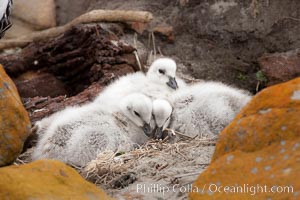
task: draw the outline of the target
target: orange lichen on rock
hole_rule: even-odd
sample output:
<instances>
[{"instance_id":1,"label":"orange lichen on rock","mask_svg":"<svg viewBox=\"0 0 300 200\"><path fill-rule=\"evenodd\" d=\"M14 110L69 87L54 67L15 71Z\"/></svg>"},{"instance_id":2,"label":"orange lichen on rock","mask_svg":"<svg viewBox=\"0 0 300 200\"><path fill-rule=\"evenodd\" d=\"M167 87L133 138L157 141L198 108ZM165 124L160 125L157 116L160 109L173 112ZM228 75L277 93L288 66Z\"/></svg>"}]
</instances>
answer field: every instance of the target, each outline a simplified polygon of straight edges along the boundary
<instances>
[{"instance_id":1,"label":"orange lichen on rock","mask_svg":"<svg viewBox=\"0 0 300 200\"><path fill-rule=\"evenodd\" d=\"M27 112L23 106L14 83L12 81L5 72L2 66L0 64L0 127L0 166L8 165L8 164L12 163L22 150L24 142L28 136L30 132L30 121Z\"/></svg>"},{"instance_id":2,"label":"orange lichen on rock","mask_svg":"<svg viewBox=\"0 0 300 200\"><path fill-rule=\"evenodd\" d=\"M248 152L252 152L258 150L281 140L292 140L300 136L300 77L291 81L273 86L265 89L255 96L254 96L252 100L238 115L231 124L224 129L220 135L219 141L216 146L216 150L213 157L213 161L225 154L237 150Z\"/></svg>"},{"instance_id":3,"label":"orange lichen on rock","mask_svg":"<svg viewBox=\"0 0 300 200\"><path fill-rule=\"evenodd\" d=\"M0 199L9 199L13 200L22 199L62 199L60 200L69 199L88 200L92 199L111 200L111 198L103 191L92 184L86 181L72 168L58 161L50 160L39 160L25 165L4 167L0 169Z\"/></svg>"},{"instance_id":4,"label":"orange lichen on rock","mask_svg":"<svg viewBox=\"0 0 300 200\"><path fill-rule=\"evenodd\" d=\"M207 200L212 199L231 199L235 200L260 199L270 199L274 200L279 199L300 199L300 182L297 177L300 177L300 137L296 141L282 141L274 144L255 152L243 152L238 150L225 155L213 162L205 172L201 174L193 185L193 192L190 193L190 199L197 200L203 199Z\"/></svg>"}]
</instances>

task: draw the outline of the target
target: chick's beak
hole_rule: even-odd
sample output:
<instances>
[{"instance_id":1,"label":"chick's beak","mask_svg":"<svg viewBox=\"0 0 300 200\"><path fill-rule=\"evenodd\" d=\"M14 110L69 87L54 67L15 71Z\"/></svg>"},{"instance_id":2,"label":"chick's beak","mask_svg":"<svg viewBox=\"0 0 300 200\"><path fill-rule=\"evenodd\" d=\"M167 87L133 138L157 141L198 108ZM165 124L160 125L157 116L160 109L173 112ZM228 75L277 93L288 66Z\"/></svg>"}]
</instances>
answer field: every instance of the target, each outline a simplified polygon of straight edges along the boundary
<instances>
[{"instance_id":1,"label":"chick's beak","mask_svg":"<svg viewBox=\"0 0 300 200\"><path fill-rule=\"evenodd\" d=\"M157 127L155 133L155 137L154 135L155 139L163 139L163 127Z\"/></svg>"},{"instance_id":2,"label":"chick's beak","mask_svg":"<svg viewBox=\"0 0 300 200\"><path fill-rule=\"evenodd\" d=\"M176 81L175 77L169 77L169 80L166 84L170 87L175 90L178 88L178 85Z\"/></svg>"},{"instance_id":3,"label":"chick's beak","mask_svg":"<svg viewBox=\"0 0 300 200\"><path fill-rule=\"evenodd\" d=\"M146 123L143 125L143 130L146 135L146 136L151 137L152 137L152 130L150 124Z\"/></svg>"}]
</instances>

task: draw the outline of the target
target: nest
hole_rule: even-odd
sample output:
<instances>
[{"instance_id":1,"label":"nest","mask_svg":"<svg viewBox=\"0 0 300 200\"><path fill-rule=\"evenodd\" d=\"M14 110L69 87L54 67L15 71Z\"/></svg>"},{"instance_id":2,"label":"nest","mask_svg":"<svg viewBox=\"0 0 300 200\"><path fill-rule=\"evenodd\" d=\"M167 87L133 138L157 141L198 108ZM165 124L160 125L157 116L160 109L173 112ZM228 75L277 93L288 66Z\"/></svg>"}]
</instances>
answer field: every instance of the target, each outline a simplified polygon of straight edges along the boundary
<instances>
[{"instance_id":1,"label":"nest","mask_svg":"<svg viewBox=\"0 0 300 200\"><path fill-rule=\"evenodd\" d=\"M29 148L31 149L28 149L24 152L18 156L13 164L17 166L29 163L33 160L31 160L31 155L33 151L33 148Z\"/></svg>"},{"instance_id":2,"label":"nest","mask_svg":"<svg viewBox=\"0 0 300 200\"><path fill-rule=\"evenodd\" d=\"M138 148L128 152L118 152L106 151L99 154L95 160L93 160L83 167L73 166L85 179L104 189L107 193L123 195L121 194L127 191L126 187L135 187L135 184L159 183L165 186L178 185L182 186L193 183L198 175L209 165L215 146L216 142L218 138L206 138L198 136L192 137L183 134L172 130L167 130L171 133L163 140L151 140ZM21 154L16 160L14 164L19 165L25 164L31 162L31 156L34 146Z\"/></svg>"},{"instance_id":3,"label":"nest","mask_svg":"<svg viewBox=\"0 0 300 200\"><path fill-rule=\"evenodd\" d=\"M152 176L157 180L167 176L165 172L161 173L165 168L173 166L173 164L169 161L178 160L194 160L193 155L190 155L192 149L196 149L207 146L215 146L217 138L199 138L197 137L193 138L187 137L173 144L169 143L165 140L150 140L142 146L137 149L124 153L117 153L110 151L103 152L98 155L96 159L90 162L83 168L79 169L82 176L86 179L102 187L113 187L113 183L119 178L129 173L137 173L139 165L149 162L150 166L152 162L148 160L155 157L163 161L163 164L157 164L151 168L154 170L147 170L148 175ZM203 166L208 166L210 160L209 158L206 162L202 163ZM197 170L192 174L199 175L199 170Z\"/></svg>"}]
</instances>

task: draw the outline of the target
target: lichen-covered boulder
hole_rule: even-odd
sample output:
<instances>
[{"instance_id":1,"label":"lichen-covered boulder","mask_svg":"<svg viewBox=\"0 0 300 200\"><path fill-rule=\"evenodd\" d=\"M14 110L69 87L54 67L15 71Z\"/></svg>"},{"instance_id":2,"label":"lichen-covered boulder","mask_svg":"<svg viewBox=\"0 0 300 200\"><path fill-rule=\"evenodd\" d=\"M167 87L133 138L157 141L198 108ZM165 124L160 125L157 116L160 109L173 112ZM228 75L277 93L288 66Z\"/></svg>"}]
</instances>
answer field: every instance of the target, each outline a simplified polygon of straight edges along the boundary
<instances>
[{"instance_id":1,"label":"lichen-covered boulder","mask_svg":"<svg viewBox=\"0 0 300 200\"><path fill-rule=\"evenodd\" d=\"M48 200L56 199L65 200L63 199L94 200L99 199L104 200L108 200L112 199L103 191L92 184L86 181L72 168L58 161L50 160L39 160L25 165L4 167L0 169L0 199L8 199L12 200L23 199L39 199Z\"/></svg>"},{"instance_id":2,"label":"lichen-covered boulder","mask_svg":"<svg viewBox=\"0 0 300 200\"><path fill-rule=\"evenodd\" d=\"M297 78L288 82L276 85L265 89L255 96L252 100L238 115L231 124L224 129L220 135L213 158L215 160L225 154L238 149L247 152L252 152L282 140L292 140L300 136L300 78Z\"/></svg>"},{"instance_id":3,"label":"lichen-covered boulder","mask_svg":"<svg viewBox=\"0 0 300 200\"><path fill-rule=\"evenodd\" d=\"M24 142L28 136L30 132L30 121L27 113L23 106L15 86L11 79L7 75L4 70L0 64L0 166L4 166L12 163L22 150Z\"/></svg>"},{"instance_id":4,"label":"lichen-covered boulder","mask_svg":"<svg viewBox=\"0 0 300 200\"><path fill-rule=\"evenodd\" d=\"M201 174L193 185L193 192L190 193L190 199L195 200L227 199L234 200L270 199L274 200L283 199L300 199L300 183L299 179L300 175L300 137L295 141L290 140L278 142L255 152L243 152L238 150L225 155L213 162L205 172Z\"/></svg>"},{"instance_id":5,"label":"lichen-covered boulder","mask_svg":"<svg viewBox=\"0 0 300 200\"><path fill-rule=\"evenodd\" d=\"M255 96L252 100L238 115L231 124L222 131L210 166L199 176L193 185L193 189L190 195L190 199L287 199L300 199L300 181L295 177L300 177L300 77L288 82L267 88Z\"/></svg>"}]
</instances>

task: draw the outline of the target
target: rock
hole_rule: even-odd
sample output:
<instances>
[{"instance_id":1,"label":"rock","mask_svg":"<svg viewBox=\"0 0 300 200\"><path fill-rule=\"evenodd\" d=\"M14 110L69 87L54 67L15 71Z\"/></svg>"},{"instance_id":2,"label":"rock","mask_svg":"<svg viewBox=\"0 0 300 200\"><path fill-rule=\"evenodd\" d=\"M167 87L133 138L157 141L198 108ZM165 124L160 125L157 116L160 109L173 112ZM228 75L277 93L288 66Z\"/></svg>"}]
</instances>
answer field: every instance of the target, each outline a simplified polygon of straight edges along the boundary
<instances>
[{"instance_id":1,"label":"rock","mask_svg":"<svg viewBox=\"0 0 300 200\"><path fill-rule=\"evenodd\" d=\"M83 14L87 11L89 7L91 2L86 0L75 0L77 1L71 0L56 0L57 8L57 21L59 25L62 25L67 23L73 19ZM94 9L96 8L92 8L90 9Z\"/></svg>"},{"instance_id":2,"label":"rock","mask_svg":"<svg viewBox=\"0 0 300 200\"><path fill-rule=\"evenodd\" d=\"M16 79L14 81L21 97L26 98L38 96L46 97L51 96L49 97L54 97L68 94L68 93L64 84L53 75L49 73L41 72L30 72L30 71L23 74Z\"/></svg>"},{"instance_id":3,"label":"rock","mask_svg":"<svg viewBox=\"0 0 300 200\"><path fill-rule=\"evenodd\" d=\"M9 199L13 200L22 199L72 199L96 199L111 200L111 198L101 189L86 181L72 168L58 161L50 160L39 160L26 165L5 167L0 169L0 176L1 180L0 185L0 199Z\"/></svg>"},{"instance_id":4,"label":"rock","mask_svg":"<svg viewBox=\"0 0 300 200\"><path fill-rule=\"evenodd\" d=\"M20 20L13 17L11 18L12 24L13 24L11 28L6 31L5 36L4 38L7 39L15 38L30 34L34 32L35 32L34 26L33 28L31 24L30 24Z\"/></svg>"},{"instance_id":5,"label":"rock","mask_svg":"<svg viewBox=\"0 0 300 200\"><path fill-rule=\"evenodd\" d=\"M300 76L300 49L296 49L296 50L289 51L284 53L276 53L268 55L265 55L259 58L258 61L262 71L266 77L267 77L268 81L267 85L272 85L283 82L288 81L299 76Z\"/></svg>"},{"instance_id":6,"label":"rock","mask_svg":"<svg viewBox=\"0 0 300 200\"><path fill-rule=\"evenodd\" d=\"M50 28L56 26L56 8L54 0L45 0L41 1L37 0L30 0L26 1L20 0L14 0L13 9L11 20L13 25L5 34L5 39L9 39L21 37L35 32L39 30Z\"/></svg>"},{"instance_id":7,"label":"rock","mask_svg":"<svg viewBox=\"0 0 300 200\"><path fill-rule=\"evenodd\" d=\"M299 119L300 113L300 77L286 83L276 85L265 89L253 97L252 101L239 113L232 123L227 126L222 132L213 157L213 161L225 154L238 150L249 152L257 151L273 143L283 140L291 140L300 136L300 123Z\"/></svg>"},{"instance_id":8,"label":"rock","mask_svg":"<svg viewBox=\"0 0 300 200\"><path fill-rule=\"evenodd\" d=\"M188 5L189 1L190 0L179 0L179 2L180 6L184 7L184 6Z\"/></svg>"},{"instance_id":9,"label":"rock","mask_svg":"<svg viewBox=\"0 0 300 200\"><path fill-rule=\"evenodd\" d=\"M56 26L56 8L55 1L53 0L42 0L44 1L36 0L25 0L27 1L19 0L14 0L13 11L13 16L33 25L36 29L44 29Z\"/></svg>"},{"instance_id":10,"label":"rock","mask_svg":"<svg viewBox=\"0 0 300 200\"><path fill-rule=\"evenodd\" d=\"M144 34L143 33L147 28L148 24L147 23L135 22L129 22L127 23L129 27L129 28L140 34Z\"/></svg>"},{"instance_id":11,"label":"rock","mask_svg":"<svg viewBox=\"0 0 300 200\"><path fill-rule=\"evenodd\" d=\"M213 156L212 162L206 171L199 176L194 184L194 192L190 193L191 199L252 199L256 189L255 199L299 199L300 184L299 180L294 178L300 176L300 167L299 163L300 151L300 125L299 121L300 111L300 77L285 83L276 85L265 89L256 95L252 100L238 115L231 124L222 131ZM244 192L224 192L225 186L228 186L229 191L237 190L235 186L240 186ZM279 187L279 192L270 192L273 186ZM217 186L222 186L221 192L213 192ZM258 192L258 190L262 191L262 188L266 188L266 192ZM197 189L201 190L206 187L203 192L197 192ZM244 188L248 189L247 193ZM286 192L289 188L290 192ZM285 189L285 192L280 191Z\"/></svg>"},{"instance_id":12,"label":"rock","mask_svg":"<svg viewBox=\"0 0 300 200\"><path fill-rule=\"evenodd\" d=\"M300 151L300 138L298 135L298 138L293 140L283 140L280 142L273 142L270 146L254 152L248 153L242 152L238 150L225 155L220 158L211 164L206 171L199 176L193 186L193 192L189 193L190 200L232 199L241 199L245 200L260 199L270 199L274 200L279 199L300 199L300 183L298 177L300 177L300 167L299 163ZM219 188L220 192L215 190Z\"/></svg>"},{"instance_id":13,"label":"rock","mask_svg":"<svg viewBox=\"0 0 300 200\"><path fill-rule=\"evenodd\" d=\"M13 162L22 150L24 141L25 141L29 134L31 126L28 115L22 104L16 88L13 82L7 75L4 70L0 64L0 127L0 166L4 166L9 164Z\"/></svg>"},{"instance_id":14,"label":"rock","mask_svg":"<svg viewBox=\"0 0 300 200\"><path fill-rule=\"evenodd\" d=\"M154 26L153 32L164 37L167 41L172 42L174 42L175 38L174 33L174 31L173 27L167 24L161 24L159 25L155 27Z\"/></svg>"}]
</instances>

